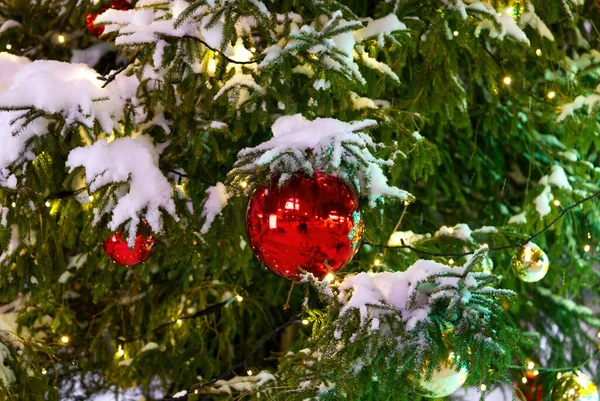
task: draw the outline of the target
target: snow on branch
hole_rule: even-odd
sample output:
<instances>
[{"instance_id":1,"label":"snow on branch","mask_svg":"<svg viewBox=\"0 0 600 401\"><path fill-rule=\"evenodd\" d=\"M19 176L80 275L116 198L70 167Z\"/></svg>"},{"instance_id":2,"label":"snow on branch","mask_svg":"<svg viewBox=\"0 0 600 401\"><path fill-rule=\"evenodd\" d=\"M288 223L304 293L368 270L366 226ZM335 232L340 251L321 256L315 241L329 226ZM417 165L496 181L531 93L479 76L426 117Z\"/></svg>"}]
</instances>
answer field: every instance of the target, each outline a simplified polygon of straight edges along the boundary
<instances>
[{"instance_id":1,"label":"snow on branch","mask_svg":"<svg viewBox=\"0 0 600 401\"><path fill-rule=\"evenodd\" d=\"M66 165L72 170L78 167L85 167L86 179L92 192L104 186L111 184L128 183L128 191L123 195L118 197L115 204L110 203L102 210L95 210L95 225L104 214L111 212L113 216L108 225L111 230L117 230L121 224L128 222L129 230L128 241L131 246L134 244L138 225L141 217L149 224L153 232L158 233L162 231L161 209L177 220L173 198L174 192L172 186L158 167L159 156L164 145L155 146L151 138L144 135L140 135L134 138L130 137L119 138L109 143L105 140L100 140L91 145L73 149L69 154Z\"/></svg>"},{"instance_id":2,"label":"snow on branch","mask_svg":"<svg viewBox=\"0 0 600 401\"><path fill-rule=\"evenodd\" d=\"M241 150L238 154L238 159L229 175L229 181L235 189L243 183L247 184L246 192L249 193L267 180L278 177L281 185L294 175L300 173L311 175L317 171L338 176L353 185L359 195L367 198L371 207L384 197L393 197L405 202L410 202L415 198L406 191L388 185L382 166L392 166L392 162L375 157L372 152L377 146L363 130L375 126L376 122L372 120L366 120L350 123L331 118L318 118L311 121L299 114L278 118L272 126L273 138L255 147Z\"/></svg>"}]
</instances>

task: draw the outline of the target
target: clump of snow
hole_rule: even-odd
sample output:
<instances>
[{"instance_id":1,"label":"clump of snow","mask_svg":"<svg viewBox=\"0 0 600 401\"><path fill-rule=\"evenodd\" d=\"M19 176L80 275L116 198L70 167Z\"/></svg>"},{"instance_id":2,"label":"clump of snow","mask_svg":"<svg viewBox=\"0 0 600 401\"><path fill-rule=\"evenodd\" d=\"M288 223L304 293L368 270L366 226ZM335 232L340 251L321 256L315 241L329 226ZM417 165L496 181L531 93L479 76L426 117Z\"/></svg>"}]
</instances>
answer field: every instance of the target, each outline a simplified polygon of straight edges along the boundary
<instances>
[{"instance_id":1,"label":"clump of snow","mask_svg":"<svg viewBox=\"0 0 600 401\"><path fill-rule=\"evenodd\" d=\"M552 192L552 186L566 190L571 191L572 187L568 180L568 179L564 170L561 166L553 164L550 175L543 176L538 183L544 186L542 192L536 197L534 201L537 211L541 218L547 215L551 212L550 202L555 198Z\"/></svg>"},{"instance_id":2,"label":"clump of snow","mask_svg":"<svg viewBox=\"0 0 600 401\"><path fill-rule=\"evenodd\" d=\"M479 37L480 33L484 30L490 30L490 37L502 40L507 36L509 36L528 45L530 44L530 42L523 30L519 26L515 20L509 9L507 9L499 13L489 4L484 2L476 2L468 6L469 9L485 12L488 17L479 22L475 30L475 36Z\"/></svg>"},{"instance_id":3,"label":"clump of snow","mask_svg":"<svg viewBox=\"0 0 600 401\"><path fill-rule=\"evenodd\" d=\"M161 147L153 145L152 138L144 135L140 135L134 138L130 137L119 138L109 143L103 139L98 141L93 144L73 149L69 154L66 165L72 171L78 167L84 167L87 181L92 192L106 185L118 183L128 183L128 191L117 199L115 205L110 205L93 219L96 224L102 214L112 212L112 218L107 227L114 231L122 224L129 221L128 243L131 247L135 242L140 216L149 224L153 232L158 233L162 232L162 223L161 210L165 211L177 220L173 198L174 192L172 186L158 167L158 161Z\"/></svg>"},{"instance_id":4,"label":"clump of snow","mask_svg":"<svg viewBox=\"0 0 600 401\"><path fill-rule=\"evenodd\" d=\"M377 36L378 43L382 48L383 44L384 36L396 31L402 31L407 29L406 25L400 21L395 14L390 14L385 17L369 21L366 27L359 29L354 32L354 37L358 43Z\"/></svg>"},{"instance_id":5,"label":"clump of snow","mask_svg":"<svg viewBox=\"0 0 600 401\"><path fill-rule=\"evenodd\" d=\"M228 394L230 395L234 392L240 393L245 392L253 392L259 389L268 383L276 381L276 377L269 372L264 370L255 375L243 376L237 376L229 380L219 380L209 387L206 388L207 391L214 394Z\"/></svg>"},{"instance_id":6,"label":"clump of snow","mask_svg":"<svg viewBox=\"0 0 600 401\"><path fill-rule=\"evenodd\" d=\"M5 387L10 387L15 382L16 378L14 373L8 365L7 361L10 359L11 355L9 350L7 346L0 342L0 383Z\"/></svg>"},{"instance_id":7,"label":"clump of snow","mask_svg":"<svg viewBox=\"0 0 600 401\"><path fill-rule=\"evenodd\" d=\"M141 353L157 349L159 348L158 344L154 342L149 342L140 349L140 353Z\"/></svg>"},{"instance_id":8,"label":"clump of snow","mask_svg":"<svg viewBox=\"0 0 600 401\"><path fill-rule=\"evenodd\" d=\"M527 25L538 31L541 36L545 37L551 41L554 41L555 39L553 34L541 19L535 12L535 8L530 1L527 5L525 12L521 14L519 23L521 28L523 28Z\"/></svg>"},{"instance_id":9,"label":"clump of snow","mask_svg":"<svg viewBox=\"0 0 600 401\"><path fill-rule=\"evenodd\" d=\"M388 241L388 246L395 246L410 245L430 237L430 234L418 234L411 231L395 231L390 237Z\"/></svg>"},{"instance_id":10,"label":"clump of snow","mask_svg":"<svg viewBox=\"0 0 600 401\"><path fill-rule=\"evenodd\" d=\"M508 224L526 224L527 222L526 214L524 211L513 216L508 220Z\"/></svg>"},{"instance_id":11,"label":"clump of snow","mask_svg":"<svg viewBox=\"0 0 600 401\"><path fill-rule=\"evenodd\" d=\"M452 227L443 226L433 235L437 237L442 236L449 236L454 237L463 241L467 241L471 240L472 236L472 231L468 225L463 223L459 223Z\"/></svg>"},{"instance_id":12,"label":"clump of snow","mask_svg":"<svg viewBox=\"0 0 600 401\"><path fill-rule=\"evenodd\" d=\"M210 228L216 216L220 215L225 206L226 206L231 195L228 191L226 186L223 183L219 182L217 184L207 189L206 192L208 196L203 206L202 217L206 219L201 229L201 234L206 234Z\"/></svg>"},{"instance_id":13,"label":"clump of snow","mask_svg":"<svg viewBox=\"0 0 600 401\"><path fill-rule=\"evenodd\" d=\"M11 226L11 236L8 245L6 249L0 256L0 264L7 262L9 258L17 249L19 245L19 241L18 226L15 224Z\"/></svg>"},{"instance_id":14,"label":"clump of snow","mask_svg":"<svg viewBox=\"0 0 600 401\"><path fill-rule=\"evenodd\" d=\"M248 186L245 192L249 192L257 187L258 181L254 176L266 171L269 178L280 176L280 184L296 173L304 173L312 176L316 170L335 175L352 182L360 196L368 197L370 207L375 206L376 202L384 197L393 197L406 202L412 201L413 197L408 192L388 185L381 166L391 166L393 162L377 158L370 152L377 146L368 135L360 131L376 124L374 120L366 120L350 123L331 118L320 118L310 121L300 114L279 117L272 126L273 138L253 148L246 148L238 153L238 159L231 173L236 188L244 181Z\"/></svg>"},{"instance_id":15,"label":"clump of snow","mask_svg":"<svg viewBox=\"0 0 600 401\"><path fill-rule=\"evenodd\" d=\"M9 53L4 52L0 52L0 92L4 91L12 86L16 74L24 65L32 63L28 58L24 57L17 56Z\"/></svg>"}]
</instances>

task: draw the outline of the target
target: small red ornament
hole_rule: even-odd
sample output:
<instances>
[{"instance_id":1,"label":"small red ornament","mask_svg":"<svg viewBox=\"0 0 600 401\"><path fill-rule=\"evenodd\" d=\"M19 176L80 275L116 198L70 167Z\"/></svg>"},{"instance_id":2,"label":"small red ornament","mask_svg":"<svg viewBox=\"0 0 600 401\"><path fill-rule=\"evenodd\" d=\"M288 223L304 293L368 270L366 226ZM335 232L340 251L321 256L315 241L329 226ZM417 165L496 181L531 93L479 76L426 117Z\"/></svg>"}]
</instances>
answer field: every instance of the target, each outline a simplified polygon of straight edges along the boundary
<instances>
[{"instance_id":1,"label":"small red ornament","mask_svg":"<svg viewBox=\"0 0 600 401\"><path fill-rule=\"evenodd\" d=\"M520 383L516 382L513 384L520 389L523 395L517 392L516 394L518 399L522 401L543 401L542 398L544 391L543 386L539 385L539 371L535 370L526 370L522 379Z\"/></svg>"},{"instance_id":2,"label":"small red ornament","mask_svg":"<svg viewBox=\"0 0 600 401\"><path fill-rule=\"evenodd\" d=\"M312 177L298 174L282 187L278 187L277 180L273 180L270 186L259 188L252 196L247 209L246 225L249 242L258 259L270 270L282 277L296 281L303 270L312 273L315 277L322 278L330 272L337 271L347 264L357 252L363 231L363 225L357 197L347 184L336 177L317 173Z\"/></svg>"},{"instance_id":3,"label":"small red ornament","mask_svg":"<svg viewBox=\"0 0 600 401\"><path fill-rule=\"evenodd\" d=\"M86 17L86 25L89 31L93 33L95 36L99 37L103 34L104 30L104 26L96 26L94 25L96 18L100 13L89 13ZM113 0L113 1L110 7L103 7L101 13L109 9L122 10L126 10L131 9L131 5L128 1L124 0Z\"/></svg>"},{"instance_id":4,"label":"small red ornament","mask_svg":"<svg viewBox=\"0 0 600 401\"><path fill-rule=\"evenodd\" d=\"M103 248L108 257L117 263L127 266L134 266L144 262L151 256L155 248L155 238L150 234L146 235L143 231L148 231L147 226L142 225L137 235L133 249L129 248L127 241L119 232L115 233L103 242Z\"/></svg>"}]
</instances>

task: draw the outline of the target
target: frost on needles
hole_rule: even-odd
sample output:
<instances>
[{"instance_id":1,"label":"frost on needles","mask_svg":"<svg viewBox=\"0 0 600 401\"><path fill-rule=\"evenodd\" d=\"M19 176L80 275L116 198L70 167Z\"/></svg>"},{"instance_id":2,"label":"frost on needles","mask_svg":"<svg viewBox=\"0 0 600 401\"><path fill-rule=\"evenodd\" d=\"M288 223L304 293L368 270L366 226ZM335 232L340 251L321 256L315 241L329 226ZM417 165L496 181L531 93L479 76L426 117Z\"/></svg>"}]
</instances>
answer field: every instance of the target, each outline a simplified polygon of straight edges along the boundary
<instances>
[{"instance_id":1,"label":"frost on needles","mask_svg":"<svg viewBox=\"0 0 600 401\"><path fill-rule=\"evenodd\" d=\"M500 303L515 295L512 291L494 288L497 277L487 273L471 272L471 267L478 258L483 257L488 248L482 247L464 267L451 267L429 260L418 260L404 272L360 273L347 276L339 282L319 281L307 274L304 279L315 287L324 302L328 304L327 313L312 311L315 325L306 350L289 354L283 358L280 373L280 380L286 380L293 390L283 390L295 400L311 399L334 400L352 392L353 399L359 399L360 395L393 394L395 388L401 401L413 395L400 391L407 383L413 387L418 377L428 378L447 354L447 345L451 344L455 366L466 369L469 373L468 383L475 384L490 374L490 368L501 372L513 361L519 337L518 330ZM350 366L349 370L342 374L336 366Z\"/></svg>"}]
</instances>

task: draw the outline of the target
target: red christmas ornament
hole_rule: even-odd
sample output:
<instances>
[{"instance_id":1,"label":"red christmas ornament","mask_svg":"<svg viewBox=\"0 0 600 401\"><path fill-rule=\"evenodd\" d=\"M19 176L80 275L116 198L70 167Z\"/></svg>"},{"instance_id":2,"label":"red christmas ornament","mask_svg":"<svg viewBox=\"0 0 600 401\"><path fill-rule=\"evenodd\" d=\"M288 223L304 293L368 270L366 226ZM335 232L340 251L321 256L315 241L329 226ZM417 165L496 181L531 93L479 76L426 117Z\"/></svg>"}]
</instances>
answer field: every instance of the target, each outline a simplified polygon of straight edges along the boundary
<instances>
[{"instance_id":1,"label":"red christmas ornament","mask_svg":"<svg viewBox=\"0 0 600 401\"><path fill-rule=\"evenodd\" d=\"M104 26L95 26L94 23L97 17L100 13L89 13L86 17L86 24L89 31L92 32L95 36L99 37L103 34L104 30ZM125 0L113 0L113 1L110 7L104 7L101 12L103 12L109 9L122 10L126 10L131 9L131 4Z\"/></svg>"},{"instance_id":2,"label":"red christmas ornament","mask_svg":"<svg viewBox=\"0 0 600 401\"><path fill-rule=\"evenodd\" d=\"M543 386L539 385L539 371L535 370L527 370L522 378L520 383L516 382L513 384L520 389L523 395L517 392L516 394L518 399L522 401L543 401L542 396L544 391Z\"/></svg>"},{"instance_id":3,"label":"red christmas ornament","mask_svg":"<svg viewBox=\"0 0 600 401\"><path fill-rule=\"evenodd\" d=\"M103 248L108 257L117 263L127 266L134 266L144 262L151 256L155 248L155 238L150 234L146 235L143 231L149 231L149 227L142 225L137 235L133 249L129 248L127 241L119 232L115 233L103 242Z\"/></svg>"},{"instance_id":4,"label":"red christmas ornament","mask_svg":"<svg viewBox=\"0 0 600 401\"><path fill-rule=\"evenodd\" d=\"M249 242L254 252L262 263L273 272L287 279L296 280L303 270L312 273L315 277L322 278L330 272L338 271L350 261L358 250L363 230L363 225L357 197L351 189L337 177L317 173L312 177L297 175L282 187L278 187L276 179L272 181L270 187L259 188L251 197L247 210L246 225Z\"/></svg>"}]
</instances>

